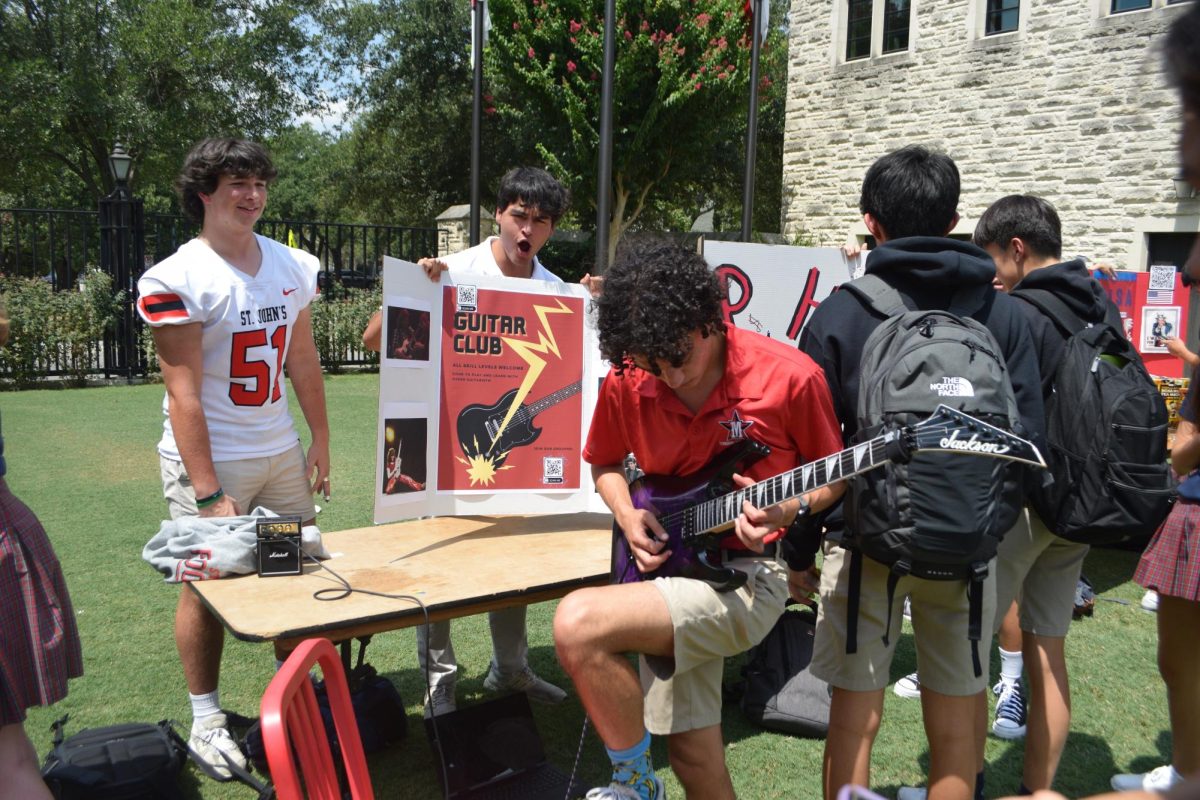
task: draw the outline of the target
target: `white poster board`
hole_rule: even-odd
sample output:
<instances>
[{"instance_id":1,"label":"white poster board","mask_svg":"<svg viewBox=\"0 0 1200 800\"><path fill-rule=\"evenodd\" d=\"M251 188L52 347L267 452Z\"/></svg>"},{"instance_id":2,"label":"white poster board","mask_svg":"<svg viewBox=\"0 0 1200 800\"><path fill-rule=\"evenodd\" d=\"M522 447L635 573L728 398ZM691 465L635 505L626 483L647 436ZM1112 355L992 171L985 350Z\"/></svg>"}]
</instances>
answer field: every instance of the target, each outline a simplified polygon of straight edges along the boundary
<instances>
[{"instance_id":1,"label":"white poster board","mask_svg":"<svg viewBox=\"0 0 1200 800\"><path fill-rule=\"evenodd\" d=\"M583 286L448 272L435 284L413 263L385 257L383 319L374 519L378 523L429 515L520 514L562 513L587 510L594 494L590 468L580 459L598 387L595 331L586 321L587 293Z\"/></svg>"},{"instance_id":2,"label":"white poster board","mask_svg":"<svg viewBox=\"0 0 1200 800\"><path fill-rule=\"evenodd\" d=\"M866 257L866 253L849 260L839 248L811 248L748 243L707 241L704 247L705 260L727 281L729 295L726 319L742 329L753 330L776 339L797 342L803 327L817 306L838 285L849 280L852 273Z\"/></svg>"}]
</instances>

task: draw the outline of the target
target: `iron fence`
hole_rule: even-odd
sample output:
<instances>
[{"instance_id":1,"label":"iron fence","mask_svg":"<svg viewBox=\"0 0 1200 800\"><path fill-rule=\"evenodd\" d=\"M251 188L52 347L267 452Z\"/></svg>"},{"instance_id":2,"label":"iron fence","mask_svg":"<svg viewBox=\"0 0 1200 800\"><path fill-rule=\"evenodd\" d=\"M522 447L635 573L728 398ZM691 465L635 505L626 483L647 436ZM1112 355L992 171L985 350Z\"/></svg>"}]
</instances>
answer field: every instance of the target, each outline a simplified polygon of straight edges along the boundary
<instances>
[{"instance_id":1,"label":"iron fence","mask_svg":"<svg viewBox=\"0 0 1200 800\"><path fill-rule=\"evenodd\" d=\"M115 325L100 343L66 349L47 347L22 368L35 378L65 376L134 377L144 375L148 368L141 344L142 324L134 311L137 280L145 269L166 258L198 233L199 226L181 215L143 212L140 199L115 194L101 201L97 210L26 209L0 209L0 277L43 280L56 292L82 289L88 269L99 269L111 276L113 292L124 292ZM261 234L314 254L321 262L318 285L327 300L336 300L350 288L371 289L379 281L384 255L412 261L438 253L439 230L404 226L296 220L263 220L257 226ZM323 348L326 367L367 363L371 356L354 347ZM0 378L13 376L12 364L0 362Z\"/></svg>"}]
</instances>

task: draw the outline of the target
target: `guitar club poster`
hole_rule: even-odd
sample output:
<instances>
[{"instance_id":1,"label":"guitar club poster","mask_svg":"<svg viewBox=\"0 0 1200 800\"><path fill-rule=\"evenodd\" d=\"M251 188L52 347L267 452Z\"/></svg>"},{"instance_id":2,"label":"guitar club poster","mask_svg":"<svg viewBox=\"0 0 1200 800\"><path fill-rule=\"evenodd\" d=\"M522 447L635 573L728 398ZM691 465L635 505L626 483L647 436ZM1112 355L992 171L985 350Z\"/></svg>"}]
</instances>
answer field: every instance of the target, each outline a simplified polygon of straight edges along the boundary
<instances>
[{"instance_id":1,"label":"guitar club poster","mask_svg":"<svg viewBox=\"0 0 1200 800\"><path fill-rule=\"evenodd\" d=\"M376 523L433 515L568 513L587 510L596 502L589 468L580 459L596 396L600 367L594 326L587 319L588 298L582 286L447 272L434 284L416 264L387 258L384 265L383 324L374 491Z\"/></svg>"},{"instance_id":2,"label":"guitar club poster","mask_svg":"<svg viewBox=\"0 0 1200 800\"><path fill-rule=\"evenodd\" d=\"M573 490L580 487L580 431L583 366L583 299L485 288L461 283L443 287L440 429L437 490L458 492L547 491Z\"/></svg>"}]
</instances>

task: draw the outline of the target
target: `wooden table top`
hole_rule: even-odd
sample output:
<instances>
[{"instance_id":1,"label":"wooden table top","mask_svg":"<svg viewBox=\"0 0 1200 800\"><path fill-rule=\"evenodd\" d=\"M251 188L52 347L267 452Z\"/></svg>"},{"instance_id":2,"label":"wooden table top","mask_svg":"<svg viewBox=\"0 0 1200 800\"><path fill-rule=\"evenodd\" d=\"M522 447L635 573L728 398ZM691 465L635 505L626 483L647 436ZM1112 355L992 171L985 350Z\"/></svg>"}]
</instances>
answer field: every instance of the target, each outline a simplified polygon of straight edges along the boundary
<instances>
[{"instance_id":1,"label":"wooden table top","mask_svg":"<svg viewBox=\"0 0 1200 800\"><path fill-rule=\"evenodd\" d=\"M392 594L415 595L429 610L430 622L561 597L575 588L608 582L611 544L611 516L604 514L581 513L542 516L446 517L410 521L323 534L323 543L333 557L321 563L345 578L353 588ZM261 578L255 574L189 583L216 617L239 639L250 641L297 641L316 635L344 639L423 623L426 618L414 602L358 593L329 602L314 598L315 591L340 588L340 583L327 571L307 561L302 575Z\"/></svg>"}]
</instances>

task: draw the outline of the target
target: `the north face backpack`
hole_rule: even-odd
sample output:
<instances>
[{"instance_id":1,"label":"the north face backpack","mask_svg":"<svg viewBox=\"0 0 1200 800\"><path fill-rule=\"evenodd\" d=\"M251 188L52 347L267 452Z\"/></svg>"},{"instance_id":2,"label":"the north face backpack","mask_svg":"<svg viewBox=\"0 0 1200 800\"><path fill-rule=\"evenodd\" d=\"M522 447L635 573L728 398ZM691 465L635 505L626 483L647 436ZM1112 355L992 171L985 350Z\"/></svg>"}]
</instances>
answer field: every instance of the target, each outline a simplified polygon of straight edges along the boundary
<instances>
[{"instance_id":1,"label":"the north face backpack","mask_svg":"<svg viewBox=\"0 0 1200 800\"><path fill-rule=\"evenodd\" d=\"M1030 488L1030 502L1048 528L1065 539L1088 544L1109 544L1129 538L1149 537L1166 517L1174 498L1175 484L1166 458L1168 414L1164 401L1134 347L1110 321L1093 324L1081 320L1052 292L1036 289L1018 289L1012 294L1027 301L1046 315L1067 338L1063 356L1056 369L1053 392L1046 405L1047 451L1045 457L1054 482Z\"/></svg>"},{"instance_id":2,"label":"the north face backpack","mask_svg":"<svg viewBox=\"0 0 1200 800\"><path fill-rule=\"evenodd\" d=\"M945 453L919 453L906 463L893 463L849 479L845 511L851 575L847 652L855 652L861 557L866 556L891 568L888 585L889 621L897 582L905 575L938 580L967 580L970 608L968 637L972 642L976 676L983 673L977 649L982 633L982 585L1001 538L1015 522L1021 507L1021 469L1000 459ZM867 275L844 286L888 318L869 335L861 354L856 443L926 418L943 403L1005 430L1021 433L1015 397L1002 351L988 328L969 316L991 298L976 286L955 295L949 310L909 310L900 294L877 276Z\"/></svg>"}]
</instances>

